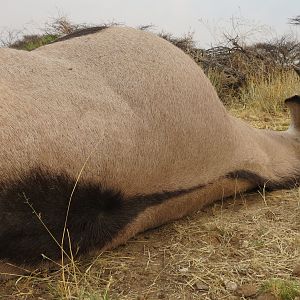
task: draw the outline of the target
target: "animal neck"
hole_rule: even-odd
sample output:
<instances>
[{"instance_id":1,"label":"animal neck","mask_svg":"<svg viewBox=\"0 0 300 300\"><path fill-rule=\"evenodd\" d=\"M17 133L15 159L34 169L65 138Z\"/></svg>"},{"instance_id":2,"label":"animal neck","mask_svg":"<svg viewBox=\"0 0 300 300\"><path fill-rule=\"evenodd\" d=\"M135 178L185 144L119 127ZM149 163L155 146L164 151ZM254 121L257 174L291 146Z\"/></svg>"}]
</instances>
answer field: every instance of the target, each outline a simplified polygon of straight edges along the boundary
<instances>
[{"instance_id":1,"label":"animal neck","mask_svg":"<svg viewBox=\"0 0 300 300\"><path fill-rule=\"evenodd\" d=\"M270 185L277 185L283 187L288 183L295 183L295 181L300 175L300 160L296 150L300 148L300 135L296 129L295 131L295 125L292 121L291 128L294 130L289 129L288 131L281 132L269 130L256 129L249 126L245 123L233 117L234 128L237 128L236 137L236 141L238 145L236 148L237 154L236 169L257 175L264 182L270 182Z\"/></svg>"}]
</instances>

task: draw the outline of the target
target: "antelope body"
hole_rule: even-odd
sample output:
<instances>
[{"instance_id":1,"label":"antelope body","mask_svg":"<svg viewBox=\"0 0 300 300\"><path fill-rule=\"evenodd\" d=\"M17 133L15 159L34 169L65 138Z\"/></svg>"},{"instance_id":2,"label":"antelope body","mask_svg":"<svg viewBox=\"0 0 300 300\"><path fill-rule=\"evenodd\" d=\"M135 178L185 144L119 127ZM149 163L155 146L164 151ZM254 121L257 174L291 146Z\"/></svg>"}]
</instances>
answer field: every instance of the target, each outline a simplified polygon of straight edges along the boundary
<instances>
[{"instance_id":1,"label":"antelope body","mask_svg":"<svg viewBox=\"0 0 300 300\"><path fill-rule=\"evenodd\" d=\"M19 264L36 264L44 254L54 260L59 258L61 251L58 244L66 245L66 228L74 251L80 254L94 249L107 250L125 242L137 233L181 217L214 201L267 183L272 188L293 184L300 172L299 96L294 96L287 101L292 113L293 121L288 132L277 132L255 129L228 114L211 84L197 64L179 49L153 34L128 28L111 27L90 35L86 35L51 44L30 52L7 49L0 49L0 258L0 272L7 269L6 263Z\"/></svg>"}]
</instances>

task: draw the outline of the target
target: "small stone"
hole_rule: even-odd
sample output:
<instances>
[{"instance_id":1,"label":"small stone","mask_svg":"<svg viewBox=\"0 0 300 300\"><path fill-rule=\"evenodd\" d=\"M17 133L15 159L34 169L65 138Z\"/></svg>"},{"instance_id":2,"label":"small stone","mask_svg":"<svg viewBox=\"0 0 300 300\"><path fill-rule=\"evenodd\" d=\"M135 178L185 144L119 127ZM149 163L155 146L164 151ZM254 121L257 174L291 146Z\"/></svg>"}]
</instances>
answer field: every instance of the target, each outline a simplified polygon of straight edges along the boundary
<instances>
[{"instance_id":1,"label":"small stone","mask_svg":"<svg viewBox=\"0 0 300 300\"><path fill-rule=\"evenodd\" d=\"M241 246L243 247L241 248L248 248L249 246L249 241L245 240L243 241Z\"/></svg>"},{"instance_id":2,"label":"small stone","mask_svg":"<svg viewBox=\"0 0 300 300\"><path fill-rule=\"evenodd\" d=\"M236 283L232 281L226 281L225 284L226 289L230 291L236 291L238 287L237 283Z\"/></svg>"},{"instance_id":3,"label":"small stone","mask_svg":"<svg viewBox=\"0 0 300 300\"><path fill-rule=\"evenodd\" d=\"M300 264L299 264L295 266L292 272L292 275L296 277L300 277Z\"/></svg>"},{"instance_id":4,"label":"small stone","mask_svg":"<svg viewBox=\"0 0 300 300\"><path fill-rule=\"evenodd\" d=\"M258 292L258 290L256 286L251 284L243 284L237 288L236 292L239 296L246 297L251 297L257 294Z\"/></svg>"},{"instance_id":5,"label":"small stone","mask_svg":"<svg viewBox=\"0 0 300 300\"><path fill-rule=\"evenodd\" d=\"M184 273L186 273L190 270L186 267L182 268L181 269L180 267L179 272Z\"/></svg>"},{"instance_id":6,"label":"small stone","mask_svg":"<svg viewBox=\"0 0 300 300\"><path fill-rule=\"evenodd\" d=\"M194 284L195 289L198 291L207 291L209 290L209 286L202 282L198 281Z\"/></svg>"},{"instance_id":7,"label":"small stone","mask_svg":"<svg viewBox=\"0 0 300 300\"><path fill-rule=\"evenodd\" d=\"M244 268L240 268L242 269L238 270L239 274L244 275L244 276L248 275L248 270Z\"/></svg>"}]
</instances>

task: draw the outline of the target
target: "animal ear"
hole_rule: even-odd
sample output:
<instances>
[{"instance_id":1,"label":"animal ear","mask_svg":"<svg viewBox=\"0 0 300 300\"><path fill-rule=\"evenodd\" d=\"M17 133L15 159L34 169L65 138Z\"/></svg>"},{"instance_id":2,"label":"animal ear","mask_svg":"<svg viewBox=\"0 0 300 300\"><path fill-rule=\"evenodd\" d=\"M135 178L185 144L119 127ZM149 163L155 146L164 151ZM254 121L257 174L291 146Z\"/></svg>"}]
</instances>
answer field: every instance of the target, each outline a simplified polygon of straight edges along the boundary
<instances>
[{"instance_id":1,"label":"animal ear","mask_svg":"<svg viewBox=\"0 0 300 300\"><path fill-rule=\"evenodd\" d=\"M296 73L300 76L300 67L294 65L293 67Z\"/></svg>"},{"instance_id":2,"label":"animal ear","mask_svg":"<svg viewBox=\"0 0 300 300\"><path fill-rule=\"evenodd\" d=\"M286 99L285 102L290 111L291 119L291 123L289 129L291 131L295 131L300 133L300 97L299 95L295 95L291 97Z\"/></svg>"}]
</instances>

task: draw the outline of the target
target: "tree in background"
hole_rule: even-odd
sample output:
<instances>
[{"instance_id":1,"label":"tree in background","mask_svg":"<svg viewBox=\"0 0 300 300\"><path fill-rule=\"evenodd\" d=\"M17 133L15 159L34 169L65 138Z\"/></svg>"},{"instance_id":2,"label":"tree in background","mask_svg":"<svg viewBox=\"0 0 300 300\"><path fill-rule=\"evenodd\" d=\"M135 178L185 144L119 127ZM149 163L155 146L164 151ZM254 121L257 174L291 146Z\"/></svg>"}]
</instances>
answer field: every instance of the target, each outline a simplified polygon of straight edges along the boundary
<instances>
[{"instance_id":1,"label":"tree in background","mask_svg":"<svg viewBox=\"0 0 300 300\"><path fill-rule=\"evenodd\" d=\"M290 19L290 24L295 25L300 25L300 15L299 15L295 17Z\"/></svg>"}]
</instances>

